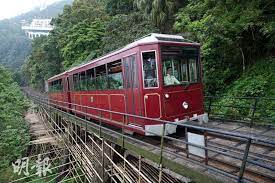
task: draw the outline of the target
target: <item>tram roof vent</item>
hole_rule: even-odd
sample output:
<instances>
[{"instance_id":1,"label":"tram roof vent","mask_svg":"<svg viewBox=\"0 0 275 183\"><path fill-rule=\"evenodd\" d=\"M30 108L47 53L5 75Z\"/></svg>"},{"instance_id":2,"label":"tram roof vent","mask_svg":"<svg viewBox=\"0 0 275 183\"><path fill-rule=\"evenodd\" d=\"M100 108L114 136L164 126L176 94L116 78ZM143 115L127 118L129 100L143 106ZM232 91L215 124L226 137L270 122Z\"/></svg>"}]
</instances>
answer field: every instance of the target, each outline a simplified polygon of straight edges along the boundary
<instances>
[{"instance_id":1,"label":"tram roof vent","mask_svg":"<svg viewBox=\"0 0 275 183\"><path fill-rule=\"evenodd\" d=\"M193 41L188 40L179 35L160 34L156 33L152 33L150 34L145 36L135 41L134 43L142 43L153 42L160 41L177 42L188 42L193 43Z\"/></svg>"}]
</instances>

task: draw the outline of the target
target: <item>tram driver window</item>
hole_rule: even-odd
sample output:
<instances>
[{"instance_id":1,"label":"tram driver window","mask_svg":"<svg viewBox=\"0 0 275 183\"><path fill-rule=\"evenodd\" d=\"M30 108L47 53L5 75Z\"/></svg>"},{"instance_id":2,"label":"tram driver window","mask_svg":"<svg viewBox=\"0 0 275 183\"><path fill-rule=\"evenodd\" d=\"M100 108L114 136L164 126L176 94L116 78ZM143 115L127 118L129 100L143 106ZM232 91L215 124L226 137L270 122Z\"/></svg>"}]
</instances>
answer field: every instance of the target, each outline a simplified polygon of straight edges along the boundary
<instances>
[{"instance_id":1,"label":"tram driver window","mask_svg":"<svg viewBox=\"0 0 275 183\"><path fill-rule=\"evenodd\" d=\"M144 86L145 88L158 87L157 69L156 63L156 59L155 52L153 51L151 52L146 52L142 53L143 63L143 76Z\"/></svg>"},{"instance_id":2,"label":"tram driver window","mask_svg":"<svg viewBox=\"0 0 275 183\"><path fill-rule=\"evenodd\" d=\"M197 48L191 47L168 46L163 46L162 49L162 62L163 74L164 86L170 86L177 85L194 83L198 83L199 81L199 52Z\"/></svg>"},{"instance_id":3,"label":"tram driver window","mask_svg":"<svg viewBox=\"0 0 275 183\"><path fill-rule=\"evenodd\" d=\"M197 65L197 61L194 59L190 59L189 62L189 74L190 82L198 82L198 75L197 70L198 72Z\"/></svg>"}]
</instances>

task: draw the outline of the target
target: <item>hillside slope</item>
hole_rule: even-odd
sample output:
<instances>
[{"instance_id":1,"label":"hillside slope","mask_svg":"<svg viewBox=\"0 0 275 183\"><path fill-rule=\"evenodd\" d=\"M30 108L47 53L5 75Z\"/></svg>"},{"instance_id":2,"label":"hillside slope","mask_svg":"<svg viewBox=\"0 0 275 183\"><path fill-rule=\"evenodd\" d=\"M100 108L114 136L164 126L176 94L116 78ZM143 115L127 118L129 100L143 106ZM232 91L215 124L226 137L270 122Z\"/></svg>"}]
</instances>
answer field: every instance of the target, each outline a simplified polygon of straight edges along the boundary
<instances>
[{"instance_id":1,"label":"hillside slope","mask_svg":"<svg viewBox=\"0 0 275 183\"><path fill-rule=\"evenodd\" d=\"M275 66L275 58L269 58L271 59L260 60L253 65L244 72L239 79L235 80L231 85L227 86L226 90L223 94L222 98L218 99L215 104L216 108L212 109L212 113L221 114L227 116L229 115L237 119L247 120L249 121L254 117L254 122L261 123L274 123L275 119L275 99L275 72L274 74ZM260 97L259 99L255 99L254 97ZM254 112L254 107L257 109Z\"/></svg>"},{"instance_id":2,"label":"hillside slope","mask_svg":"<svg viewBox=\"0 0 275 183\"><path fill-rule=\"evenodd\" d=\"M46 18L55 17L63 11L64 5L72 3L72 0L66 0L59 2L55 3L40 11L39 9L35 9L27 13L18 16L13 18L0 21L0 64L8 68L13 70L17 70L21 67L31 50L31 41L25 36L23 31L21 30L21 26L20 21L23 20L31 21L34 18L39 18L37 17Z\"/></svg>"},{"instance_id":3,"label":"hillside slope","mask_svg":"<svg viewBox=\"0 0 275 183\"><path fill-rule=\"evenodd\" d=\"M274 58L272 59L260 60L252 66L245 71L240 78L227 87L225 94L225 96L244 97L263 97L267 96L270 97L275 97L275 73L274 75L275 67L275 60Z\"/></svg>"},{"instance_id":4,"label":"hillside slope","mask_svg":"<svg viewBox=\"0 0 275 183\"><path fill-rule=\"evenodd\" d=\"M23 95L18 85L12 78L12 74L4 68L0 66L0 121L0 178L0 182L10 182L17 175L13 173L11 162L22 156L24 156L29 142L30 138L28 134L28 128L24 120L23 115L27 108L28 104Z\"/></svg>"}]
</instances>

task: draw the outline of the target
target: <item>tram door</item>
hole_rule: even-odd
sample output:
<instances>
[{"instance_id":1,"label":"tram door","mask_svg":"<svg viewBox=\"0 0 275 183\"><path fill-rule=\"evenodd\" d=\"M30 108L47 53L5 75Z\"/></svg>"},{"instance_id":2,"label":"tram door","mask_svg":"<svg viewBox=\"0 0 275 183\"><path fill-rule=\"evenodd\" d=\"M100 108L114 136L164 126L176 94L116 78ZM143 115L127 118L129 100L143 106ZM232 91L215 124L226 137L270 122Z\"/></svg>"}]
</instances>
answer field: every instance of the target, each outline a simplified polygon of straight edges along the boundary
<instances>
[{"instance_id":1,"label":"tram door","mask_svg":"<svg viewBox=\"0 0 275 183\"><path fill-rule=\"evenodd\" d=\"M161 111L160 107L161 103L161 97L159 93L159 85L158 72L157 59L157 54L156 50L152 50L148 51L142 51L142 67L143 75L142 73L143 78L144 96L144 101L145 115L146 117L155 118L161 118Z\"/></svg>"},{"instance_id":2,"label":"tram door","mask_svg":"<svg viewBox=\"0 0 275 183\"><path fill-rule=\"evenodd\" d=\"M123 59L124 69L124 80L125 96L126 106L125 104L127 114L140 115L141 111L140 95L139 90L139 85L138 78L136 54L127 57ZM133 125L138 125L137 119L132 117L126 117L126 124Z\"/></svg>"}]
</instances>

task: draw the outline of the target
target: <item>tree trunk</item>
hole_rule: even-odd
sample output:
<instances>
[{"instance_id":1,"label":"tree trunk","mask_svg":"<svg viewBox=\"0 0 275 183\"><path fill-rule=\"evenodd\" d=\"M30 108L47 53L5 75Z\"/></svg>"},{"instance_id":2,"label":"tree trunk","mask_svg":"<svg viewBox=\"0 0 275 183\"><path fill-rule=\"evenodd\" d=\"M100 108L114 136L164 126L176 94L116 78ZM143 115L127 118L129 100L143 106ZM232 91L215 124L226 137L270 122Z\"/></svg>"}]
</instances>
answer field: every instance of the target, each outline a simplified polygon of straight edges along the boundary
<instances>
[{"instance_id":1,"label":"tree trunk","mask_svg":"<svg viewBox=\"0 0 275 183\"><path fill-rule=\"evenodd\" d=\"M242 48L240 48L240 49L242 56L242 68L244 72L245 70L245 59L244 54Z\"/></svg>"}]
</instances>

